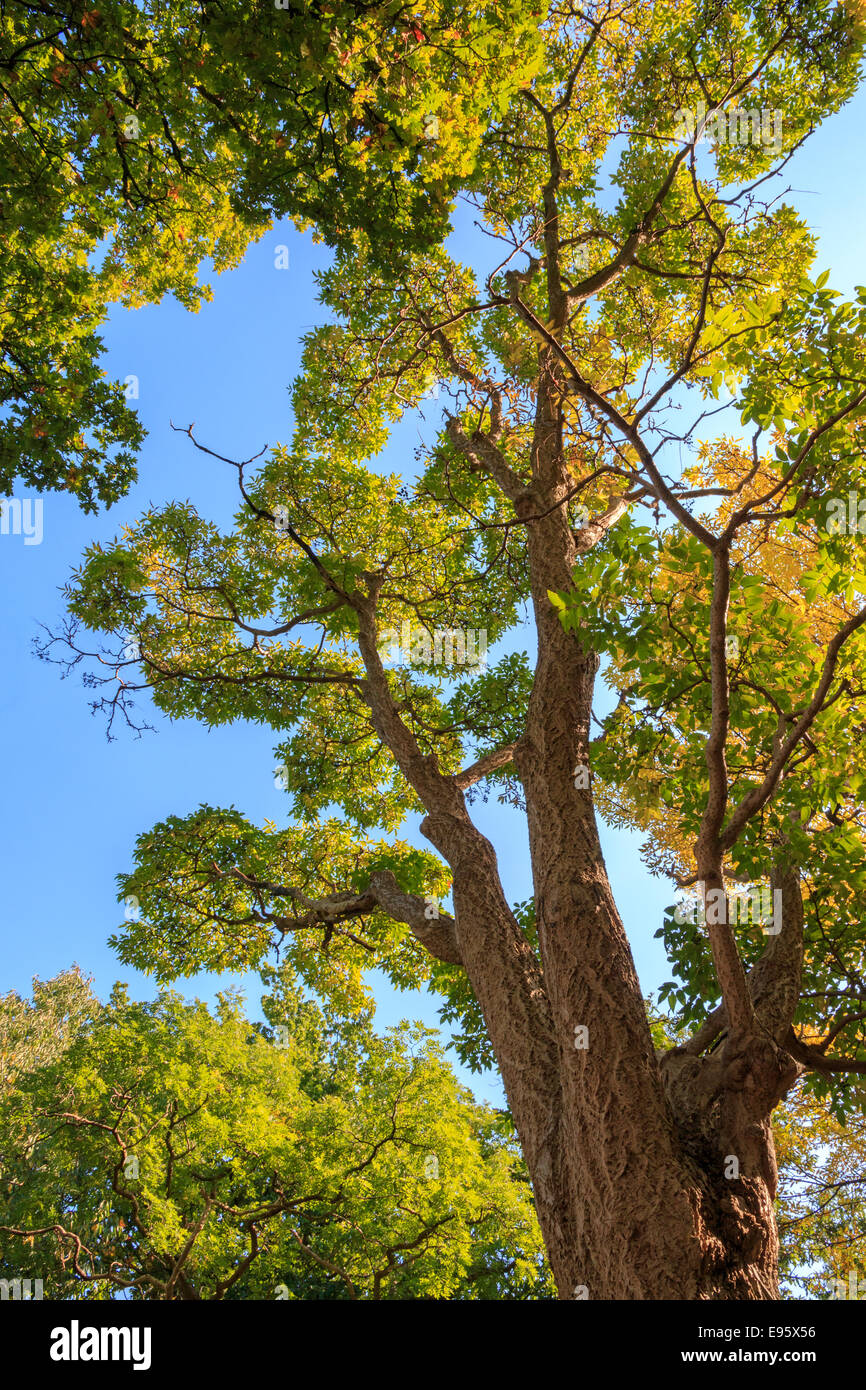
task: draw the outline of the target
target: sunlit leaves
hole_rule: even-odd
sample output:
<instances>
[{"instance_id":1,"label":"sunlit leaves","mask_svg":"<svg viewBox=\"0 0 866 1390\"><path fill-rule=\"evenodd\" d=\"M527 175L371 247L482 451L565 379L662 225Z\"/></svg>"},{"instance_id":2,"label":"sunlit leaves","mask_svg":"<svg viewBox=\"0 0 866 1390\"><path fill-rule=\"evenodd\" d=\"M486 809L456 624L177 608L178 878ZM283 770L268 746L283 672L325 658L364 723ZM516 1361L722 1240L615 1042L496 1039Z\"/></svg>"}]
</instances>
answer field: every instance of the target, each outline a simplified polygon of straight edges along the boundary
<instances>
[{"instance_id":1,"label":"sunlit leaves","mask_svg":"<svg viewBox=\"0 0 866 1390\"><path fill-rule=\"evenodd\" d=\"M425 8L423 26L407 22L401 7L336 1L294 8L265 3L210 6L189 0L167 6L108 0L93 9L71 0L57 8L7 3L0 18L2 167L0 173L3 357L0 366L0 491L10 491L17 473L34 488L67 488L89 511L127 491L143 431L120 383L103 380L100 332L112 301L135 307L172 294L190 310L211 296L199 273L204 261L217 272L233 267L274 216L287 215L343 248L365 239L386 256L427 245L445 232L454 184L472 170L487 121L538 66L541 9L517 0L480 10L457 0L438 0Z\"/></svg>"},{"instance_id":2,"label":"sunlit leaves","mask_svg":"<svg viewBox=\"0 0 866 1390\"><path fill-rule=\"evenodd\" d=\"M203 806L186 818L172 817L138 839L135 869L119 881L120 899L136 898L139 910L114 940L122 960L152 973L162 982L202 970L255 969L265 964L275 946L312 988L351 1015L370 998L363 971L378 965L403 986L416 985L429 977L430 961L404 924L395 922L374 906L340 921L336 904L311 917L310 904L340 894L364 894L374 873L390 870L403 892L444 899L451 883L446 871L433 854L415 849L403 841L362 839L351 825L339 819L307 820L282 830L271 824L259 830L235 810Z\"/></svg>"},{"instance_id":3,"label":"sunlit leaves","mask_svg":"<svg viewBox=\"0 0 866 1390\"><path fill-rule=\"evenodd\" d=\"M365 1015L348 1023L321 1011L298 987L290 970L269 973L264 1024L250 1024L236 995L222 994L215 1010L165 991L153 1003L132 1003L119 987L106 1007L91 997L90 1015L67 1042L60 1061L42 1058L0 1095L0 1225L23 1233L3 1232L0 1274L37 1268L47 1297L103 1299L125 1287L134 1298L456 1298L549 1296L548 1277L530 1197L508 1117L475 1103L449 1070L431 1031L405 1025L378 1036ZM38 1024L51 1019L50 988L36 1002ZM50 1234L26 1235L48 1224Z\"/></svg>"}]
</instances>

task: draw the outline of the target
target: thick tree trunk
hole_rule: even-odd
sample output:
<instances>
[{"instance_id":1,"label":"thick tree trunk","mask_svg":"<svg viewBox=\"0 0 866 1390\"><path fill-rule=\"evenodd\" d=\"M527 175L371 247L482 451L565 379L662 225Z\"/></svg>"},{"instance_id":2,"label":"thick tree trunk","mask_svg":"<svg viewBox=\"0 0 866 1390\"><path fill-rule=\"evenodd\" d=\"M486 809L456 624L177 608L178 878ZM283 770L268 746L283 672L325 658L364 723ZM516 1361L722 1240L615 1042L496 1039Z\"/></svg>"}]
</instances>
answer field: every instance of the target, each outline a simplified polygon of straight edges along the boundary
<instances>
[{"instance_id":1,"label":"thick tree trunk","mask_svg":"<svg viewBox=\"0 0 866 1390\"><path fill-rule=\"evenodd\" d=\"M427 816L420 827L453 869L456 931L462 960L483 1013L532 1180L537 1211L553 1269L568 1269L574 1245L573 1204L562 1197L569 1190L570 1176L563 1132L558 1053L549 1004L536 958L502 892L494 848L466 817L455 811L451 816Z\"/></svg>"},{"instance_id":2,"label":"thick tree trunk","mask_svg":"<svg viewBox=\"0 0 866 1390\"><path fill-rule=\"evenodd\" d=\"M593 880L570 887L569 915L547 920L545 978L560 981L551 1000L527 959L526 946L503 898L489 890L498 880L492 847L477 832L474 846L461 834L464 853L454 858L456 917L464 963L485 1016L531 1177L541 1227L561 1299L776 1299L778 1247L773 1207L775 1164L768 1117L772 1105L796 1076L797 1068L772 1042L743 1044L730 1038L709 1057L695 1057L679 1049L660 1061L654 1051L627 940L615 909L597 847ZM448 838L428 819L424 830L447 858ZM502 932L512 933L510 977L501 954ZM583 850L593 844L594 819L585 819Z\"/></svg>"},{"instance_id":3,"label":"thick tree trunk","mask_svg":"<svg viewBox=\"0 0 866 1390\"><path fill-rule=\"evenodd\" d=\"M541 970L528 972L525 944L502 895L492 847L458 815L428 819L423 829L451 864L462 959L485 1016L532 1179L541 1226L561 1299L740 1299L777 1297L778 1245L774 1218L775 1164L768 1114L798 1071L767 1034L727 1040L711 1057L672 1054L662 1066L655 1053L628 940L614 903L598 838L591 784L578 770L589 766L589 721L597 658L563 629L547 593L568 589L577 549L564 508L553 505L567 493L571 481L562 466L559 414L539 395L533 470L540 484L515 499L517 515L525 519L539 653L525 733L513 756L526 798Z\"/></svg>"},{"instance_id":4,"label":"thick tree trunk","mask_svg":"<svg viewBox=\"0 0 866 1390\"><path fill-rule=\"evenodd\" d=\"M427 810L421 829L452 869L456 949L483 1013L531 1178L541 1228L561 1299L776 1299L778 1247L772 1206L776 1178L769 1115L799 1070L779 1044L790 1023L787 1003L774 991L772 1021L739 993L733 1025L713 1052L705 1053L728 1023L723 1014L700 1045L656 1056L627 937L614 902L599 842L591 782L577 770L589 767L589 724L597 657L561 626L548 592L567 590L581 548L597 541L598 523L588 525L586 537L571 534L565 504L574 480L563 460L556 366L547 360L542 370L532 456L533 484L525 488L505 464L493 439L470 438L452 421L453 443L500 478L526 531L539 651L525 729L512 754L526 799L539 952L534 952L504 898L493 848L472 823L458 779L441 773L436 757L425 756L394 705L378 654L375 610L379 579L368 575L369 598L354 597L372 722ZM782 948L796 939L794 922Z\"/></svg>"},{"instance_id":5,"label":"thick tree trunk","mask_svg":"<svg viewBox=\"0 0 866 1390\"><path fill-rule=\"evenodd\" d=\"M464 964L483 1010L531 1177L540 1223L561 1299L764 1299L777 1297L778 1246L773 1209L775 1166L768 1116L773 1103L796 1076L796 1065L770 1041L744 1044L730 1037L710 1057L695 1057L681 1048L660 1060L654 1052L628 944L611 899L600 854L593 885L571 890L570 916L547 933L547 959L565 984L550 1001L504 898L490 888L499 882L492 847L478 833L474 844L462 833L463 854L454 858L456 920ZM448 836L428 818L424 830L447 858ZM504 961L501 949L503 932L512 940Z\"/></svg>"},{"instance_id":6,"label":"thick tree trunk","mask_svg":"<svg viewBox=\"0 0 866 1390\"><path fill-rule=\"evenodd\" d=\"M530 826L542 970L503 897L493 847L471 824L459 798L445 811L427 816L421 828L453 868L456 929L461 958L484 1014L533 1184L538 1214L560 1297L600 1299L740 1299L777 1297L777 1242L774 1217L775 1165L768 1117L773 1104L796 1076L797 1067L767 1036L761 1043L732 1038L705 1058L680 1050L656 1057L628 942L610 891L591 804L583 792L579 817L574 815L574 783L558 752L556 720L548 711L542 727L552 727L553 741L546 751L522 747L518 762L525 785L532 790Z\"/></svg>"}]
</instances>

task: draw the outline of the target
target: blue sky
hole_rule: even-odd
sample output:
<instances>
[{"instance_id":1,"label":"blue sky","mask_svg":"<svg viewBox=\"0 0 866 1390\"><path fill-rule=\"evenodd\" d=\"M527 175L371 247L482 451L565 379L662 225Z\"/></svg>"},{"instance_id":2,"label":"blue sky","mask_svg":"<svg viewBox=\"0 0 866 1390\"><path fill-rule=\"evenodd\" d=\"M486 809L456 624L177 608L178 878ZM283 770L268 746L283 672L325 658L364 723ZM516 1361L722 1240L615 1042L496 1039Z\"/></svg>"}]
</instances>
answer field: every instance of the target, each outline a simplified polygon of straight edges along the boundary
<instances>
[{"instance_id":1,"label":"blue sky","mask_svg":"<svg viewBox=\"0 0 866 1390\"><path fill-rule=\"evenodd\" d=\"M168 426L195 423L198 438L226 456L245 457L292 436L289 385L299 366L301 334L320 319L312 274L328 253L289 227L278 226L249 250L241 267L214 280L214 300L194 316L170 301L136 311L114 311L105 333L109 374L139 378L139 411L149 432L140 457L140 480L128 497L100 517L82 516L69 496L46 494L42 544L26 546L22 536L0 536L0 584L6 599L0 619L0 716L4 733L0 850L3 889L0 940L0 991L29 992L32 976L47 978L77 960L104 997L117 977L126 979L139 999L155 993L153 981L119 965L106 940L123 916L115 898L114 876L129 867L135 836L166 816L186 814L201 802L238 806L251 820L286 818L286 796L274 784L273 735L246 723L208 731L191 722L171 724L154 716L157 732L137 738L121 727L115 742L107 742L104 717L92 716L78 676L61 682L59 669L36 660L30 648L41 623L57 628L64 612L61 591L87 543L109 540L150 503L189 498L205 515L226 526L236 507L235 470L206 458ZM862 134L866 124L866 93L819 131L787 168L792 198L821 238L816 270L831 269L830 283L845 293L864 280L862 229L866 204ZM608 867L645 991L656 989L669 975L655 932L672 897L670 886L647 875L640 862L635 836L604 829L603 840ZM531 896L528 861L521 819L492 802L474 807L478 823L496 845L505 889L512 901ZM380 1026L407 1016L436 1023L435 1001L425 994L398 995L377 980ZM403 422L382 465L411 472L419 423ZM207 998L239 976L197 977L178 986L186 994ZM472 1081L478 1095L493 1099L498 1092L492 1077ZM258 1013L259 982L252 976L246 984L251 1012ZM276 269L278 247L289 246L289 269Z\"/></svg>"}]
</instances>

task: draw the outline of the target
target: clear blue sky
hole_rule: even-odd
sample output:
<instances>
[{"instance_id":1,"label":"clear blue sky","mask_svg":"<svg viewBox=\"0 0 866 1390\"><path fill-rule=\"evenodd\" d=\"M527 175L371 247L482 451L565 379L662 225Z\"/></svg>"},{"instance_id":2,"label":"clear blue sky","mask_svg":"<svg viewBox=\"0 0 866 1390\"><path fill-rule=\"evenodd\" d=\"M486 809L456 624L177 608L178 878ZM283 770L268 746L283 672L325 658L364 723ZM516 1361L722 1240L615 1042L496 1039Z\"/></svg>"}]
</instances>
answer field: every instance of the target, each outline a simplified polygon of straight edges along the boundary
<instances>
[{"instance_id":1,"label":"clear blue sky","mask_svg":"<svg viewBox=\"0 0 866 1390\"><path fill-rule=\"evenodd\" d=\"M2 930L0 934L0 991L29 992L32 976L48 977L77 960L104 997L117 977L127 979L139 999L155 993L154 982L119 965L106 940L123 916L115 900L114 876L129 867L135 836L169 814L185 815L201 802L237 805L251 820L286 818L286 796L274 786L272 737L267 730L242 723L208 732L193 722L171 724L155 716L156 732L137 739L124 730L109 744L101 716L92 716L78 677L60 681L58 668L39 662L30 652L40 622L57 628L64 612L60 589L89 542L108 539L149 504L187 497L205 514L226 526L236 507L234 471L199 454L168 425L196 423L198 438L222 453L243 458L292 435L288 387L299 366L299 336L320 318L312 275L328 253L288 227L277 227L249 250L241 268L214 280L214 301L193 316L168 299L159 306L113 314L105 334L109 373L140 378L139 412L149 432L140 460L140 480L128 497L100 517L84 517L65 495L45 495L43 544L25 546L22 536L0 536L0 582L5 599L0 617L0 715L3 729L2 866ZM866 210L863 133L866 126L866 93L819 131L788 168L793 200L821 237L817 269L831 268L831 284L846 293L865 279L863 231ZM634 836L605 830L603 840L610 874L645 991L656 989L669 973L654 934L673 891L643 871ZM496 844L505 890L514 901L531 895L522 819L492 802L475 808L479 824ZM378 981L379 1026L409 1015L436 1023L435 1001L425 994L399 996ZM411 469L419 422L409 419L396 434L382 466ZM215 989L242 977L199 977L179 985L185 994L211 999ZM479 1096L493 1098L498 1090L491 1078L472 1082ZM290 269L275 269L275 251L282 243L290 248ZM246 981L250 1011L258 1013L258 980Z\"/></svg>"}]
</instances>

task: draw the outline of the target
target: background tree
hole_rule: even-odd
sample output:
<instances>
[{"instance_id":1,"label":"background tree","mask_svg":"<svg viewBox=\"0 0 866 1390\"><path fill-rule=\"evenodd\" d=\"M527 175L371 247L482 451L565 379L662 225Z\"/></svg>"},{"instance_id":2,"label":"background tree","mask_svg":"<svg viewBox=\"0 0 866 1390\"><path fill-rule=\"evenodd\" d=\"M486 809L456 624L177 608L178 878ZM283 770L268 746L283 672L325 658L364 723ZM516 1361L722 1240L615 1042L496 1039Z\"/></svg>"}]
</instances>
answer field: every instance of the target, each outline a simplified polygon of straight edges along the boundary
<instances>
[{"instance_id":1,"label":"background tree","mask_svg":"<svg viewBox=\"0 0 866 1390\"><path fill-rule=\"evenodd\" d=\"M384 1298L543 1299L554 1296L525 1174L506 1115L474 1103L453 1080L429 1031L375 1036L367 1013L342 1021L305 998L287 969L266 970L265 1025L248 1025L237 997L222 998L216 1014L165 992L155 1004L129 1004L121 987L103 1007L77 967L45 982L35 981L32 1002L10 992L0 1002L3 1096L0 1106L0 1222L5 1244L0 1277L41 1277L47 1297L90 1300L126 1294L141 1298L316 1299ZM798 1088L773 1117L779 1170L780 1273L795 1295L828 1298L862 1268L866 1158L862 1115L841 1125L815 1096ZM676 1024L649 1004L655 1046L666 1050L676 1042ZM187 1116L189 1094L205 1101ZM250 1108L238 1109L238 1095L250 1095ZM262 1144L261 1106L269 1113ZM450 1181L439 1167L447 1154Z\"/></svg>"},{"instance_id":2,"label":"background tree","mask_svg":"<svg viewBox=\"0 0 866 1390\"><path fill-rule=\"evenodd\" d=\"M250 1025L236 996L221 995L216 1013L165 990L154 1003L131 1003L120 985L104 1007L92 996L51 1060L31 1054L17 1066L0 1099L0 1274L13 1278L32 1269L44 1282L47 1298L104 1299L126 1292L143 1299L272 1299L541 1298L553 1295L526 1177L508 1115L479 1104L456 1082L431 1031L406 1024L376 1036L367 1013L342 1021L322 1013L284 970L267 972L266 1025ZM28 1012L37 1029L53 1026L57 998L81 995L82 977L69 971L39 990ZM7 995L0 1010L3 1023L19 1014L24 1002Z\"/></svg>"},{"instance_id":3,"label":"background tree","mask_svg":"<svg viewBox=\"0 0 866 1390\"><path fill-rule=\"evenodd\" d=\"M75 967L48 981L33 980L33 1000L22 999L13 990L0 998L0 1086L13 1085L19 1073L47 1064L57 1059L95 1011L98 1003L79 967Z\"/></svg>"},{"instance_id":4,"label":"background tree","mask_svg":"<svg viewBox=\"0 0 866 1390\"><path fill-rule=\"evenodd\" d=\"M795 1297L838 1297L862 1299L866 1242L866 1131L861 1106L842 1123L813 1092L800 1086L773 1120L779 1167L779 1191L780 1271L786 1289Z\"/></svg>"},{"instance_id":5,"label":"background tree","mask_svg":"<svg viewBox=\"0 0 866 1390\"><path fill-rule=\"evenodd\" d=\"M233 808L204 807L143 834L120 893L137 895L144 913L118 940L121 957L166 979L204 967L258 967L278 942L301 975L348 1011L362 999L364 968L380 963L397 984L431 983L467 1023L466 1054L490 1040L526 1160L544 1240L561 1298L758 1298L778 1297L777 1173L770 1114L802 1072L839 1107L856 1103L863 1044L861 799L845 759L844 723L861 719L865 587L859 549L828 521L828 503L862 487L865 291L850 305L805 276L814 241L773 180L794 150L854 89L862 32L845 6L804 3L555 6L544 28L545 63L484 133L462 194L489 237L469 268L438 245L387 260L360 241L339 251L320 288L331 322L307 335L292 447L274 449L253 480L237 461L243 507L227 536L184 504L152 510L114 546L92 549L70 588L72 661L85 650L75 625L138 641L139 661L102 649L112 713L145 688L165 714L217 724L245 717L275 729L294 823L253 827ZM650 824L650 861L701 896L703 923L669 918L665 934L688 1040L658 1053L602 857L595 819L596 794ZM501 890L494 848L471 820L472 789L496 786L525 810L533 879L532 908L512 909ZM445 428L422 449L413 484L368 465L403 412L420 404L437 380L447 393ZM534 656L507 650L485 670L458 673L435 662L437 633L485 630L491 645L518 629L527 605L534 623ZM779 921L732 917L731 885L781 892ZM698 456L696 434L725 409L734 424L727 454ZM593 739L594 682L603 656L619 703ZM433 855L395 839L406 816L418 812ZM414 634L409 662L393 668L388 653L405 623ZM597 193L603 160L614 157L617 204ZM454 913L440 908L450 882Z\"/></svg>"}]
</instances>

